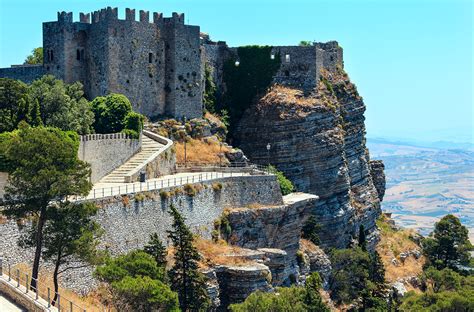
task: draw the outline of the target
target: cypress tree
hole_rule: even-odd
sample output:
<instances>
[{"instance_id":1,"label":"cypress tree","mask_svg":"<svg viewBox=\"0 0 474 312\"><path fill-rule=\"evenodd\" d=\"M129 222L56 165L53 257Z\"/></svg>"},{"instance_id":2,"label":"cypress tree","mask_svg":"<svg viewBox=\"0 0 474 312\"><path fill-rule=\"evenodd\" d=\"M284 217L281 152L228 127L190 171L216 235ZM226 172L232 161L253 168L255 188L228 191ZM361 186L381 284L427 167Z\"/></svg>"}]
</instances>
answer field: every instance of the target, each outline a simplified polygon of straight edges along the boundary
<instances>
[{"instance_id":1,"label":"cypress tree","mask_svg":"<svg viewBox=\"0 0 474 312\"><path fill-rule=\"evenodd\" d=\"M43 122L41 118L40 105L37 99L34 102L30 112L30 121L32 126L42 126L43 124Z\"/></svg>"},{"instance_id":2,"label":"cypress tree","mask_svg":"<svg viewBox=\"0 0 474 312\"><path fill-rule=\"evenodd\" d=\"M17 124L22 121L30 122L30 119L29 104L25 98L21 98L18 103L17 123Z\"/></svg>"},{"instance_id":3,"label":"cypress tree","mask_svg":"<svg viewBox=\"0 0 474 312\"><path fill-rule=\"evenodd\" d=\"M203 274L198 271L198 262L201 258L196 248L193 244L193 235L189 229L185 224L185 219L172 204L169 212L173 219L172 230L167 231L168 235L172 242L175 248L175 253L174 258L175 262L172 268L169 272L170 281L172 289L178 293L180 307L182 311L198 311L205 310L210 306L210 301L205 288L205 279Z\"/></svg>"},{"instance_id":4,"label":"cypress tree","mask_svg":"<svg viewBox=\"0 0 474 312\"><path fill-rule=\"evenodd\" d=\"M157 263L158 266L162 267L166 267L166 254L167 256L166 248L163 244L161 240L159 238L157 233L154 233L150 235L150 240L146 246L144 247L144 251L153 257Z\"/></svg>"}]
</instances>

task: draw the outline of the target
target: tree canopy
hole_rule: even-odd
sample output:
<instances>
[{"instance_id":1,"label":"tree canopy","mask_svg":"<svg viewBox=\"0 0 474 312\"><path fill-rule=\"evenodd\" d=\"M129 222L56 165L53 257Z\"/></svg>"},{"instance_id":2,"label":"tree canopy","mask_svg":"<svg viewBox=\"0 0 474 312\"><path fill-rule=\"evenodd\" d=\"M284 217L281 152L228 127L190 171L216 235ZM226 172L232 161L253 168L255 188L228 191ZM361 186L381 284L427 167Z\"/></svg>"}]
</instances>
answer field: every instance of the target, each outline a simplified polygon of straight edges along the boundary
<instances>
[{"instance_id":1,"label":"tree canopy","mask_svg":"<svg viewBox=\"0 0 474 312\"><path fill-rule=\"evenodd\" d=\"M17 128L20 121L28 119L29 107L28 86L21 81L5 78L0 78L0 132L12 131Z\"/></svg>"},{"instance_id":2,"label":"tree canopy","mask_svg":"<svg viewBox=\"0 0 474 312\"><path fill-rule=\"evenodd\" d=\"M43 47L37 47L32 50L31 54L27 56L24 62L24 64L28 64L32 65L43 64Z\"/></svg>"},{"instance_id":3,"label":"tree canopy","mask_svg":"<svg viewBox=\"0 0 474 312\"><path fill-rule=\"evenodd\" d=\"M20 129L6 135L2 135L2 157L8 164L7 168L10 173L4 196L6 208L1 212L7 216L17 219L33 217L35 256L33 263L33 270L32 277L37 278L40 258L43 246L43 233L45 224L49 219L51 214L47 211L54 211L58 204L66 203L69 195L87 195L92 186L89 181L90 173L89 165L79 160L77 154L79 142L76 132L65 132L56 128L30 127L26 124L20 124ZM37 284L32 280L32 288Z\"/></svg>"},{"instance_id":4,"label":"tree canopy","mask_svg":"<svg viewBox=\"0 0 474 312\"><path fill-rule=\"evenodd\" d=\"M431 235L423 241L423 249L428 261L428 266L432 265L439 269L448 268L458 270L460 265L468 265L470 261L470 255L469 251L473 249L473 247L469 241L467 228L463 226L456 216L449 214L444 217L438 222L435 224L435 228Z\"/></svg>"}]
</instances>

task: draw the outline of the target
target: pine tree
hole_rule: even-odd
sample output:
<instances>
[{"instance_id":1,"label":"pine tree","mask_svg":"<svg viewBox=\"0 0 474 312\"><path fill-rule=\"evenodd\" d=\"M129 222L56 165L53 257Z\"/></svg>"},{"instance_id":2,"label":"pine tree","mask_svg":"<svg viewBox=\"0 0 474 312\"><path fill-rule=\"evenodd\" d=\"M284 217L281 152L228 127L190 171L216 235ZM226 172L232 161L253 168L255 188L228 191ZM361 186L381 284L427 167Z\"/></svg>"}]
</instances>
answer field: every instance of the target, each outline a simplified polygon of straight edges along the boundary
<instances>
[{"instance_id":1,"label":"pine tree","mask_svg":"<svg viewBox=\"0 0 474 312\"><path fill-rule=\"evenodd\" d=\"M370 254L369 276L369 278L373 283L378 284L384 284L385 282L385 269L380 256L378 252L376 250L374 253Z\"/></svg>"},{"instance_id":2,"label":"pine tree","mask_svg":"<svg viewBox=\"0 0 474 312\"><path fill-rule=\"evenodd\" d=\"M202 258L193 244L193 235L189 229L185 224L185 219L172 204L169 212L173 219L172 230L167 231L168 235L172 242L175 248L175 253L174 257L175 263L171 270L169 271L170 281L172 289L178 293L180 307L182 311L195 311L206 310L210 306L210 301L205 288L205 279L202 273L198 272L198 261Z\"/></svg>"},{"instance_id":3,"label":"pine tree","mask_svg":"<svg viewBox=\"0 0 474 312\"><path fill-rule=\"evenodd\" d=\"M42 126L43 124L43 122L41 118L40 105L37 99L34 102L30 112L30 121L32 126Z\"/></svg>"},{"instance_id":4,"label":"pine tree","mask_svg":"<svg viewBox=\"0 0 474 312\"><path fill-rule=\"evenodd\" d=\"M26 99L25 98L21 98L18 103L17 123L17 124L22 121L24 121L29 122L30 118L29 105Z\"/></svg>"},{"instance_id":5,"label":"pine tree","mask_svg":"<svg viewBox=\"0 0 474 312\"><path fill-rule=\"evenodd\" d=\"M150 235L150 240L146 246L144 247L144 251L150 255L153 256L158 266L162 267L166 267L166 262L167 264L166 257L167 253L166 248L163 244L161 240L159 238L157 233L154 233Z\"/></svg>"},{"instance_id":6,"label":"pine tree","mask_svg":"<svg viewBox=\"0 0 474 312\"><path fill-rule=\"evenodd\" d=\"M319 290L322 282L320 277L317 272L313 272L306 281L305 288L305 295L304 299L305 307L306 311L313 312L330 312L329 308L323 303Z\"/></svg>"}]
</instances>

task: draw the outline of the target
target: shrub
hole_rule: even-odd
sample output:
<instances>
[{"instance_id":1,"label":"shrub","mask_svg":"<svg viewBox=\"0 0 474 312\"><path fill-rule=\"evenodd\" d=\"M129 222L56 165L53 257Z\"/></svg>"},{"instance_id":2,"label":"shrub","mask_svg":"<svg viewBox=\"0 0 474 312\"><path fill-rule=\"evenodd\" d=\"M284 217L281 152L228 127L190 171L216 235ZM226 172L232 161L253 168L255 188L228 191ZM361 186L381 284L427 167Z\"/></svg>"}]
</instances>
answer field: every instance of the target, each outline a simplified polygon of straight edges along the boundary
<instances>
[{"instance_id":1,"label":"shrub","mask_svg":"<svg viewBox=\"0 0 474 312\"><path fill-rule=\"evenodd\" d=\"M125 129L129 129L139 133L142 131L143 127L144 120L144 116L138 113L134 112L130 112L125 116L124 123Z\"/></svg>"},{"instance_id":2,"label":"shrub","mask_svg":"<svg viewBox=\"0 0 474 312\"><path fill-rule=\"evenodd\" d=\"M217 192L217 191L221 191L223 186L222 183L220 183L216 182L218 183L213 183L212 186L213 190Z\"/></svg>"},{"instance_id":3,"label":"shrub","mask_svg":"<svg viewBox=\"0 0 474 312\"><path fill-rule=\"evenodd\" d=\"M195 186L191 184L187 183L189 184L185 184L183 187L184 192L189 196L193 197L194 196L197 194L197 190Z\"/></svg>"},{"instance_id":4,"label":"shrub","mask_svg":"<svg viewBox=\"0 0 474 312\"><path fill-rule=\"evenodd\" d=\"M276 175L280 188L282 195L287 195L294 191L295 188L290 180L284 176L283 172L277 170L274 166L270 165L267 167L267 171L271 173Z\"/></svg>"},{"instance_id":5,"label":"shrub","mask_svg":"<svg viewBox=\"0 0 474 312\"><path fill-rule=\"evenodd\" d=\"M167 200L170 196L171 195L170 192L162 190L159 193L161 199L163 200Z\"/></svg>"}]
</instances>

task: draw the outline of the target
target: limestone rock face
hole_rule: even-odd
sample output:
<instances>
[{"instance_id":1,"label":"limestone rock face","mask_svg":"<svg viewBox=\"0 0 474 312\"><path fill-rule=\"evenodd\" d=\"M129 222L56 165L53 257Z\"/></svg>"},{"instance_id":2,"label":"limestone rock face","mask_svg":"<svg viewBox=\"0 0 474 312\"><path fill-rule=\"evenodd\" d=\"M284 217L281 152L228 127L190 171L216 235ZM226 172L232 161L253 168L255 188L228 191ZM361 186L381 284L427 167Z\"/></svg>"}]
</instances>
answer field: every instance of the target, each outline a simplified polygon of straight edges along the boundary
<instances>
[{"instance_id":1,"label":"limestone rock face","mask_svg":"<svg viewBox=\"0 0 474 312\"><path fill-rule=\"evenodd\" d=\"M381 160L371 160L370 163L371 171L371 175L373 182L378 194L379 200L382 201L384 196L385 192L386 181L384 171L385 167L383 161Z\"/></svg>"},{"instance_id":2,"label":"limestone rock face","mask_svg":"<svg viewBox=\"0 0 474 312\"><path fill-rule=\"evenodd\" d=\"M311 212L321 224L320 237L322 247L345 248L358 233L359 225L363 225L366 232L369 248L375 245L377 238L375 220L381 212L379 195L373 183L369 163L370 159L365 144L365 135L364 116L365 106L355 87L344 73L325 73L324 83L320 83L316 93L306 96L299 90L274 85L262 99L245 112L234 135L237 144L252 161L261 164L273 164L291 180L298 191L314 194L320 198L312 208ZM270 151L266 148L270 142Z\"/></svg>"},{"instance_id":3,"label":"limestone rock face","mask_svg":"<svg viewBox=\"0 0 474 312\"><path fill-rule=\"evenodd\" d=\"M253 292L257 290L266 291L271 291L271 273L268 267L263 264L256 263L243 266L220 266L215 268L220 290L220 299L221 307L226 307L232 303L238 303L243 301Z\"/></svg>"}]
</instances>

